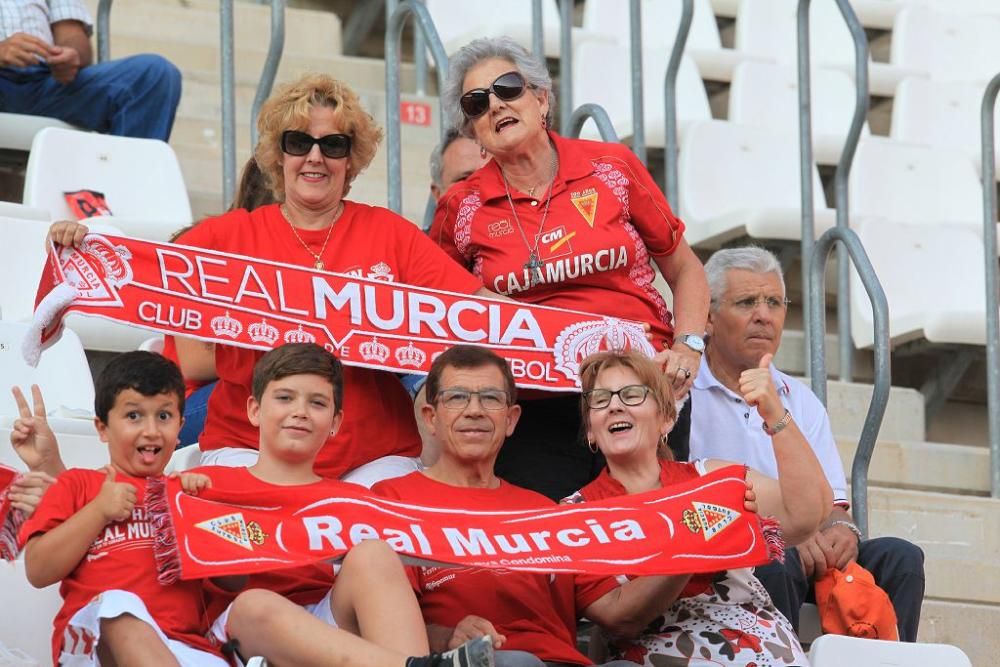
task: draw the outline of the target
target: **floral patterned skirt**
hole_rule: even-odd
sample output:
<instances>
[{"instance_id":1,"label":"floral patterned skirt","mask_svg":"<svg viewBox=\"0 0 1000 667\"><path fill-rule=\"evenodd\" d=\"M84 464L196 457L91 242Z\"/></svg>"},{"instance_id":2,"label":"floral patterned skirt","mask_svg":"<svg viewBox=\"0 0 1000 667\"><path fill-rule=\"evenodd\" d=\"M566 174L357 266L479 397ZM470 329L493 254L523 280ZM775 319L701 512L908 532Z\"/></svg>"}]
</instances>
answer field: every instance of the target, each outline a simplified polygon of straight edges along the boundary
<instances>
[{"instance_id":1,"label":"floral patterned skirt","mask_svg":"<svg viewBox=\"0 0 1000 667\"><path fill-rule=\"evenodd\" d=\"M763 667L808 666L808 660L789 622L774 606L768 594L750 569L745 568L718 573L698 594L680 598L636 640L610 642L608 647L610 656L650 667Z\"/></svg>"}]
</instances>

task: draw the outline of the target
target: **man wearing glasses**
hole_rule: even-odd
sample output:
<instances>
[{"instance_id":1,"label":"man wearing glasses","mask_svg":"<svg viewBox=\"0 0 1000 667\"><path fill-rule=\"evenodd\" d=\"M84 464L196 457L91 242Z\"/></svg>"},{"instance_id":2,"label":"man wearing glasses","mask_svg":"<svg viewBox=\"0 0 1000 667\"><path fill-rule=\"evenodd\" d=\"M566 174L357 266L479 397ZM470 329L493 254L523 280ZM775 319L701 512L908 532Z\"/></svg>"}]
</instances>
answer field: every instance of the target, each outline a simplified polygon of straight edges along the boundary
<instances>
[{"instance_id":1,"label":"man wearing glasses","mask_svg":"<svg viewBox=\"0 0 1000 667\"><path fill-rule=\"evenodd\" d=\"M692 422L690 442L692 459L715 458L742 462L773 477L778 477L770 436L785 426L782 422L764 425L756 410L742 401L738 378L743 370L757 367L763 355L778 351L788 306L781 266L774 254L757 246L717 250L705 265L711 297L705 353L692 392ZM915 642L924 590L923 553L918 547L902 539L887 537L863 540L850 515L845 474L824 406L806 385L771 366L772 378L789 415L799 426L820 462L834 493L834 506L820 531L796 548L787 548L785 563L774 562L755 571L780 611L788 617L797 631L801 604L812 599L814 580L823 576L829 568L842 569L853 561L872 573L877 584L889 595L896 612L900 640Z\"/></svg>"}]
</instances>

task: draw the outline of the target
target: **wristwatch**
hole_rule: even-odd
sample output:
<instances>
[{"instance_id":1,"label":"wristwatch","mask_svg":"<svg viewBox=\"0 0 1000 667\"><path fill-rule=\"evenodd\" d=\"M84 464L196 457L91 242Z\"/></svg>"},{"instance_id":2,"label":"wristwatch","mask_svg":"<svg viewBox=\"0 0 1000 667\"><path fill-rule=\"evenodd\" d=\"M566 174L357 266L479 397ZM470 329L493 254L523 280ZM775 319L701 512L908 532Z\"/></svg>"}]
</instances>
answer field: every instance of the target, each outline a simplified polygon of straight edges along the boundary
<instances>
[{"instance_id":1,"label":"wristwatch","mask_svg":"<svg viewBox=\"0 0 1000 667\"><path fill-rule=\"evenodd\" d=\"M699 353L703 353L705 349L705 343L703 338L696 334L685 334L678 336L674 342L684 344L694 351Z\"/></svg>"},{"instance_id":2,"label":"wristwatch","mask_svg":"<svg viewBox=\"0 0 1000 667\"><path fill-rule=\"evenodd\" d=\"M772 437L785 428L791 421L791 413L786 409L784 414L781 419L776 422L771 426L768 425L766 421L762 421L762 427L765 433Z\"/></svg>"}]
</instances>

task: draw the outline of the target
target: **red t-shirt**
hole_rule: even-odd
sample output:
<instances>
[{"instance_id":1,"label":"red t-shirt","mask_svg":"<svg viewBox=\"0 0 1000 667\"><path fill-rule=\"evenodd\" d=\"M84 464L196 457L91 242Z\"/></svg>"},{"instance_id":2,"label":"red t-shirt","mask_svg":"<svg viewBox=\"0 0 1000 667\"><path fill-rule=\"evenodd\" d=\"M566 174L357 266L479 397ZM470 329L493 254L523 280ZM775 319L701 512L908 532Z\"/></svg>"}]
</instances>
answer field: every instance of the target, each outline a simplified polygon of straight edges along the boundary
<instances>
[{"instance_id":1,"label":"red t-shirt","mask_svg":"<svg viewBox=\"0 0 1000 667\"><path fill-rule=\"evenodd\" d=\"M132 484L137 490L137 501L131 519L108 524L89 548L87 554L62 582L60 588L63 604L54 621L52 644L54 664L58 664L67 624L74 614L99 594L108 590L124 590L134 593L143 600L149 612L166 636L201 650L215 651L204 636L208 628L201 582L196 580L164 586L157 582L157 567L153 550L153 529L147 518L145 503L146 478L133 478L118 472L116 481ZM106 477L103 471L72 469L59 475L56 482L48 489L35 513L22 527L19 538L22 546L32 537L54 529L96 498Z\"/></svg>"},{"instance_id":2,"label":"red t-shirt","mask_svg":"<svg viewBox=\"0 0 1000 667\"><path fill-rule=\"evenodd\" d=\"M170 335L165 335L162 352L162 356L172 361L176 365L180 367L176 346L175 337ZM197 390L212 381L200 381L191 379L184 377L185 389L185 397L188 397Z\"/></svg>"},{"instance_id":3,"label":"red t-shirt","mask_svg":"<svg viewBox=\"0 0 1000 667\"><path fill-rule=\"evenodd\" d=\"M467 615L476 615L488 620L508 639L501 649L528 651L544 661L587 665L592 663L576 649L576 621L587 607L619 585L614 578L563 574L555 575L460 567L413 567L408 570L426 622L454 628ZM532 509L554 505L551 500L540 494L503 482L498 489L477 489L456 487L436 481L419 472L402 477L383 481L373 486L373 491L386 497L440 507L483 510Z\"/></svg>"},{"instance_id":4,"label":"red t-shirt","mask_svg":"<svg viewBox=\"0 0 1000 667\"><path fill-rule=\"evenodd\" d=\"M332 479L324 479L308 485L275 485L259 479L244 467L206 466L193 469L187 472L206 474L211 480L212 486L199 494L200 498L236 504L257 505L263 502L269 505L296 506L309 502L337 496L339 490L345 487L355 494L360 487ZM299 605L308 605L320 601L334 584L335 578L332 563L313 563L304 566L251 574L244 589L259 588L278 593ZM218 617L232 601L238 593L222 591L213 585L208 587L208 617L210 621Z\"/></svg>"},{"instance_id":5,"label":"red t-shirt","mask_svg":"<svg viewBox=\"0 0 1000 667\"><path fill-rule=\"evenodd\" d=\"M627 491L621 483L610 475L609 469L605 467L598 477L574 494L562 501L572 503L579 502L594 501L626 495ZM701 476L693 463L680 462L660 459L660 484L664 488ZM678 597L693 597L710 588L712 582L717 576L713 573L693 574L688 583L680 593Z\"/></svg>"},{"instance_id":6,"label":"red t-shirt","mask_svg":"<svg viewBox=\"0 0 1000 667\"><path fill-rule=\"evenodd\" d=\"M597 313L649 323L658 349L672 340L672 319L664 299L653 286L654 273L649 256L671 255L681 241L684 228L647 170L628 148L620 144L568 139L549 133L559 155L559 170L553 185L549 212L540 234L547 193L538 193L537 200L511 188L516 217L512 212L499 165L492 160L465 180L452 186L438 204L430 235L454 258L474 272L488 289L531 303ZM530 288L526 263L536 242L544 281Z\"/></svg>"},{"instance_id":7,"label":"red t-shirt","mask_svg":"<svg viewBox=\"0 0 1000 667\"><path fill-rule=\"evenodd\" d=\"M313 267L314 259L302 246L303 241L317 254L326 242L322 258L327 270L464 293L472 293L480 287L480 283L449 258L413 224L385 209L347 201L327 240L328 230L294 230L282 215L277 204L261 207L250 213L242 209L203 221L178 239L178 243L303 266ZM344 420L339 431L320 452L315 465L316 472L325 477L338 477L358 466L386 455L418 456L422 448L413 413L412 400L397 378L389 372L346 366L344 376ZM205 428L198 443L203 450L230 447L258 448L258 431L247 420L246 407L251 391L252 369L264 352L223 345L216 345L216 367L219 381L209 400Z\"/></svg>"}]
</instances>

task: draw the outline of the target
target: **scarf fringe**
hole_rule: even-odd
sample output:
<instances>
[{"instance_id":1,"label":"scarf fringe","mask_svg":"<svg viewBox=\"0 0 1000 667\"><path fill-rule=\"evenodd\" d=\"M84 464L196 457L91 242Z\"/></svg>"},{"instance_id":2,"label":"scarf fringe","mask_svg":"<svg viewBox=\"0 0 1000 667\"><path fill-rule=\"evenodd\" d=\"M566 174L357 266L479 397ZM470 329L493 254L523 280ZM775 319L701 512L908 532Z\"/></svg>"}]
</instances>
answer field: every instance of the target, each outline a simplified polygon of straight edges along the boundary
<instances>
[{"instance_id":1,"label":"scarf fringe","mask_svg":"<svg viewBox=\"0 0 1000 667\"><path fill-rule=\"evenodd\" d=\"M0 559L8 561L14 561L18 557L20 550L18 540L18 535L21 527L27 519L21 509L11 508L4 519L3 524L0 528Z\"/></svg>"},{"instance_id":2,"label":"scarf fringe","mask_svg":"<svg viewBox=\"0 0 1000 667\"><path fill-rule=\"evenodd\" d=\"M78 293L76 288L67 283L60 283L51 290L37 305L31 322L22 342L22 355L26 363L32 367L36 367L40 359L42 348L42 336L45 329L57 320L59 313L69 306L77 297Z\"/></svg>"},{"instance_id":3,"label":"scarf fringe","mask_svg":"<svg viewBox=\"0 0 1000 667\"><path fill-rule=\"evenodd\" d=\"M784 563L785 557L785 542L782 533L780 522L773 517L761 517L760 520L762 532L767 549L768 555L771 559Z\"/></svg>"},{"instance_id":4,"label":"scarf fringe","mask_svg":"<svg viewBox=\"0 0 1000 667\"><path fill-rule=\"evenodd\" d=\"M177 547L176 532L169 509L167 498L167 481L166 477L149 478L146 487L146 506L148 517L153 529L154 539L154 556L157 564L159 584L167 586L176 583L180 578L180 559Z\"/></svg>"}]
</instances>

